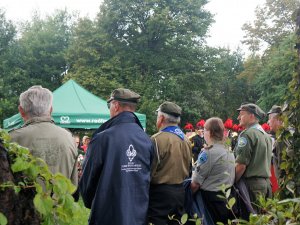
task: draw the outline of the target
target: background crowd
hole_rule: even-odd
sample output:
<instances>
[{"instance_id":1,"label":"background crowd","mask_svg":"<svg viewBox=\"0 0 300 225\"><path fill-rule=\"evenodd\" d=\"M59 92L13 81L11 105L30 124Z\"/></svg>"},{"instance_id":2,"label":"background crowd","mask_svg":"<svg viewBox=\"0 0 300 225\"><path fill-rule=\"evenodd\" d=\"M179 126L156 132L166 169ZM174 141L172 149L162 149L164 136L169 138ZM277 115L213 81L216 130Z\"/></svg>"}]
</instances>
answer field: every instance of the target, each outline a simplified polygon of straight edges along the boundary
<instances>
[{"instance_id":1,"label":"background crowd","mask_svg":"<svg viewBox=\"0 0 300 225\"><path fill-rule=\"evenodd\" d=\"M122 88L115 89L107 101L111 118L100 126L91 137L83 136L81 145L79 136L59 127L51 120L52 106L52 93L47 89L40 86L33 86L21 94L19 100L19 111L25 122L23 126L10 132L12 141L30 149L32 154L45 160L53 174L60 172L72 181L78 188L74 195L74 199L82 198L86 207L91 208L89 224L176 224L178 219L185 213L203 218L204 224L225 223L237 215L245 220L249 219L250 213L262 213L258 201L259 196L270 198L276 189L277 181L285 176L279 168L282 152L280 145L273 136L282 125L281 116L281 107L274 105L267 114L257 105L250 103L243 103L237 110L239 114L237 120L239 121L238 136L233 130L232 120L223 121L217 117L199 121L194 132L192 123L184 127L186 134L180 127L182 108L173 102L166 101L158 106L156 123L157 133L149 137L134 113L140 100L140 95L131 90ZM227 199L222 197L229 188L240 201L235 206L235 215L227 206ZM258 123L268 115L269 126L262 126ZM288 152L290 158L293 152ZM173 215L173 220L168 218Z\"/></svg>"}]
</instances>

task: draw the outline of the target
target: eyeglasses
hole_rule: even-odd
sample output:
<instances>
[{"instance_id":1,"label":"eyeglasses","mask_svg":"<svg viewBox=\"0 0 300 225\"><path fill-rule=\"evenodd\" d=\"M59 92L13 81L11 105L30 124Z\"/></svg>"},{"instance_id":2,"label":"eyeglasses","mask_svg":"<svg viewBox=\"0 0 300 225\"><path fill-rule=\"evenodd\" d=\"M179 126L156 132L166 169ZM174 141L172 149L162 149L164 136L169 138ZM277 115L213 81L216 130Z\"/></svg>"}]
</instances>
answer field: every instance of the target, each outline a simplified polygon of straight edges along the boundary
<instances>
[{"instance_id":1,"label":"eyeglasses","mask_svg":"<svg viewBox=\"0 0 300 225\"><path fill-rule=\"evenodd\" d=\"M113 101L109 101L108 103L107 101L107 106L109 110L111 107L111 103L112 105ZM115 100L114 103L116 102Z\"/></svg>"}]
</instances>

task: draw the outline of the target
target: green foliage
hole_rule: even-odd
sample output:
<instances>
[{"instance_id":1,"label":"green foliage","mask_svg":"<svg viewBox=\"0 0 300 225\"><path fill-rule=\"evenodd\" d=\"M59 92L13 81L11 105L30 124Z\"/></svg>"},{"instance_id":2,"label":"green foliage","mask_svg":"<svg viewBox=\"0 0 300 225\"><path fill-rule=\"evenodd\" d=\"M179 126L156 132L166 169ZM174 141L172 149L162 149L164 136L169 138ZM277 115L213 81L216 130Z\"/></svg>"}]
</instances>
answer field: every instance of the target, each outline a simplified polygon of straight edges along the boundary
<instances>
[{"instance_id":1,"label":"green foliage","mask_svg":"<svg viewBox=\"0 0 300 225\"><path fill-rule=\"evenodd\" d=\"M147 115L147 132L151 134L156 132L155 122L156 118L154 113L160 103L166 100L173 101L180 105L183 109L182 125L188 120L195 123L201 118L205 119L212 116L219 116L224 118L233 116L235 109L240 103L254 98L251 87L241 79L235 79L242 70L242 58L239 52L232 53L226 49L217 49L205 47L205 40L208 29L213 21L211 13L205 10L206 0L177 1L153 0L144 1L106 0L103 4L97 18L93 20L82 18L75 21L73 17L65 11L59 11L42 20L37 14L29 21L20 26L19 39L12 42L1 63L3 67L3 74L0 67L0 100L1 120L17 112L18 95L32 85L42 85L52 90L58 87L61 83L62 79L66 80L72 78L93 93L102 98L106 99L113 89L120 87L130 88L141 94L142 98L138 111Z\"/></svg>"},{"instance_id":2,"label":"green foliage","mask_svg":"<svg viewBox=\"0 0 300 225\"><path fill-rule=\"evenodd\" d=\"M300 112L300 62L300 22L298 18L297 23L296 38L297 61L299 61L295 65L295 71L293 74L293 78L289 85L289 92L286 98L286 102L283 109L284 112L282 118L284 122L284 127L279 133L279 141L285 144L282 150L282 162L280 166L285 172L285 176L281 182L282 189L281 196L284 197L290 196L295 197L300 197L300 173L299 175L300 165L299 163L300 159ZM299 18L300 12L300 6L297 12Z\"/></svg>"},{"instance_id":3,"label":"green foliage","mask_svg":"<svg viewBox=\"0 0 300 225\"><path fill-rule=\"evenodd\" d=\"M300 7L300 2L297 0L266 0L262 6L256 8L255 13L256 18L252 24L248 22L249 23L244 24L242 29L246 32L244 43L249 46L249 49L254 52L259 51L263 46L266 47L277 45L279 43L288 36L295 30L295 10Z\"/></svg>"},{"instance_id":4,"label":"green foliage","mask_svg":"<svg viewBox=\"0 0 300 225\"><path fill-rule=\"evenodd\" d=\"M257 89L258 93L260 97L258 102L262 107L266 109L270 109L274 104L280 105L284 103L285 97L288 93L289 89L288 85L292 78L293 73L295 67L297 63L297 56L294 50L295 37L294 35L290 35L275 47L270 48L261 59L261 64L265 66L260 67L260 71L257 72L256 77L254 84Z\"/></svg>"},{"instance_id":5,"label":"green foliage","mask_svg":"<svg viewBox=\"0 0 300 225\"><path fill-rule=\"evenodd\" d=\"M0 106L1 110L0 117L1 121L7 117L17 113L18 99L20 93L33 85L42 85L52 90L60 86L62 78L67 69L67 63L65 59L65 52L68 47L72 29L73 17L65 11L57 11L52 15L43 20L36 14L31 21L21 24L19 32L19 38L16 40L16 32L12 22L5 20L5 16L0 10L0 32L0 48ZM2 44L7 47L1 48ZM6 34L5 38L2 36Z\"/></svg>"},{"instance_id":6,"label":"green foliage","mask_svg":"<svg viewBox=\"0 0 300 225\"><path fill-rule=\"evenodd\" d=\"M248 45L253 54L244 62L245 70L238 76L246 78L248 82L255 90L257 96L256 101L263 109L268 110L273 104L281 105L284 103L286 94L288 96L288 83L292 80L292 76L297 60L297 56L294 50L295 37L294 33L295 25L294 20L296 16L295 11L300 6L300 2L296 0L288 0L280 1L267 0L264 5L256 9L256 18L253 24L246 23L243 28L246 33L244 42ZM258 55L259 52L261 56Z\"/></svg>"},{"instance_id":7,"label":"green foliage","mask_svg":"<svg viewBox=\"0 0 300 225\"><path fill-rule=\"evenodd\" d=\"M0 225L6 225L8 222L6 217L0 212Z\"/></svg>"},{"instance_id":8,"label":"green foliage","mask_svg":"<svg viewBox=\"0 0 300 225\"><path fill-rule=\"evenodd\" d=\"M0 138L4 141L4 145L8 150L9 156L12 162L11 167L13 173L16 174L22 173L22 181L20 181L16 184L1 184L0 188L13 188L17 193L23 189L31 188L35 190L35 196L33 200L36 210L40 213L42 220L42 224L46 225L59 224L86 224L88 219L89 211L81 204L74 202L72 195L76 188L71 182L71 181L59 173L55 174L52 174L43 160L32 156L27 148L22 147L14 143L9 143L9 135L4 131L0 131Z\"/></svg>"},{"instance_id":9,"label":"green foliage","mask_svg":"<svg viewBox=\"0 0 300 225\"><path fill-rule=\"evenodd\" d=\"M56 12L52 15L43 20L36 14L31 21L23 24L21 37L18 43L19 47L18 48L22 56L20 61L20 65L26 72L29 77L34 80L36 84L42 84L51 89L58 88L61 84L62 75L66 70L67 64L65 58L65 52L68 47L71 34L72 20L72 16L65 10Z\"/></svg>"},{"instance_id":10,"label":"green foliage","mask_svg":"<svg viewBox=\"0 0 300 225\"><path fill-rule=\"evenodd\" d=\"M7 20L5 17L5 13L0 7L0 56L6 51L12 43L15 37L16 33L16 29L12 22L12 21Z\"/></svg>"}]
</instances>

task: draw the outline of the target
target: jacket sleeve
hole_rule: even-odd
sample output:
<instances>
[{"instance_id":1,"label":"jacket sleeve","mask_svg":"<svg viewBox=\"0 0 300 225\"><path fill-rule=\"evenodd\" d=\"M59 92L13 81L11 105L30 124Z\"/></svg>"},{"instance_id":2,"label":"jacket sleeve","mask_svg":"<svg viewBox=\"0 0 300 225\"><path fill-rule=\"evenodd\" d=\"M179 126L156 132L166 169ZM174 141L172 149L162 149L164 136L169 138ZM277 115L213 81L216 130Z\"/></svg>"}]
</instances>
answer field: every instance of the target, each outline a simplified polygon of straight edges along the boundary
<instances>
[{"instance_id":1,"label":"jacket sleeve","mask_svg":"<svg viewBox=\"0 0 300 225\"><path fill-rule=\"evenodd\" d=\"M75 161L72 171L71 177L70 179L72 183L76 186L78 185L78 170L77 163L77 159L76 157Z\"/></svg>"},{"instance_id":2,"label":"jacket sleeve","mask_svg":"<svg viewBox=\"0 0 300 225\"><path fill-rule=\"evenodd\" d=\"M101 155L102 157L102 153L101 144L100 146L101 141L99 136L95 136L92 140L89 145L89 148L86 155L83 166L83 173L79 183L79 187L81 195L83 199L84 203L87 208L91 208L93 200L95 196L98 184L99 179L101 174L103 161Z\"/></svg>"},{"instance_id":3,"label":"jacket sleeve","mask_svg":"<svg viewBox=\"0 0 300 225\"><path fill-rule=\"evenodd\" d=\"M200 154L198 158L197 165L192 175L192 181L199 183L201 185L203 184L204 180L208 177L212 167L212 160L210 152L211 151L203 150Z\"/></svg>"},{"instance_id":4,"label":"jacket sleeve","mask_svg":"<svg viewBox=\"0 0 300 225\"><path fill-rule=\"evenodd\" d=\"M152 178L152 177L156 171L157 169L158 164L160 163L160 159L158 147L157 140L156 141L155 137L151 137L152 142L153 146L153 153L151 165L151 180Z\"/></svg>"}]
</instances>

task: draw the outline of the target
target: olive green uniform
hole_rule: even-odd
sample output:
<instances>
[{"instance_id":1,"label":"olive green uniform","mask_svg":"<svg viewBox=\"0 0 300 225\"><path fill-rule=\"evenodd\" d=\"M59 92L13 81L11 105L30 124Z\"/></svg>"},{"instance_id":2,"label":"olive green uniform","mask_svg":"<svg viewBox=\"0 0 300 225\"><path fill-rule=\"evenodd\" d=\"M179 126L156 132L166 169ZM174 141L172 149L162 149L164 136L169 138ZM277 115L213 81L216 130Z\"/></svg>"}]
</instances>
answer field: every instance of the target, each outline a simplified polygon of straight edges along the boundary
<instances>
[{"instance_id":1,"label":"olive green uniform","mask_svg":"<svg viewBox=\"0 0 300 225\"><path fill-rule=\"evenodd\" d=\"M237 163L246 165L246 169L242 176L244 178L249 191L250 197L251 202L255 202L257 198L257 195L261 194L266 197L270 197L271 192L271 188L269 179L271 175L270 171L272 152L272 144L271 137L266 133L264 131L259 124L255 124L249 128L244 131L239 135L238 142L235 148L236 160Z\"/></svg>"}]
</instances>

